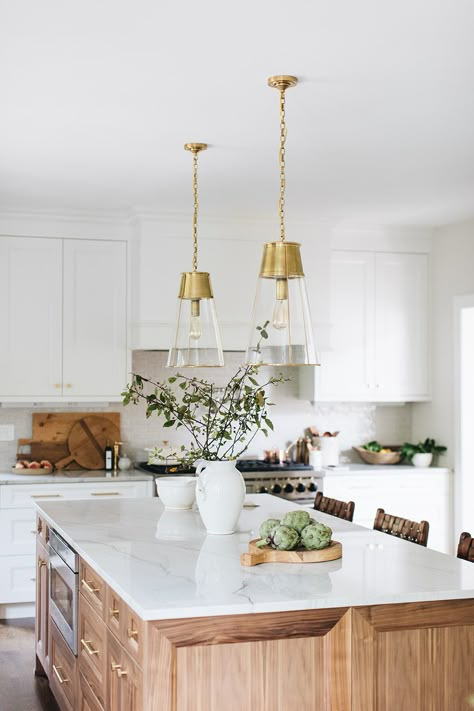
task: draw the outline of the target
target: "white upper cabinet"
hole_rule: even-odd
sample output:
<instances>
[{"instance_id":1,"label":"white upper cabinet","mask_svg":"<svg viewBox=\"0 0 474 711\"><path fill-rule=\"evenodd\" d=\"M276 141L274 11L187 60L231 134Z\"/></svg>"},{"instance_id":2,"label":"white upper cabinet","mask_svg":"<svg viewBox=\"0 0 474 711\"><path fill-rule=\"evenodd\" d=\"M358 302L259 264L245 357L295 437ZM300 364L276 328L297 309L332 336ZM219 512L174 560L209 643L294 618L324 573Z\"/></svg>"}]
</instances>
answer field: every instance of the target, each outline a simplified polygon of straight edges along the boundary
<instances>
[{"instance_id":1,"label":"white upper cabinet","mask_svg":"<svg viewBox=\"0 0 474 711\"><path fill-rule=\"evenodd\" d=\"M62 368L62 240L15 237L1 237L0 242L0 330L1 334L0 353L0 395L1 399L35 395L39 397L57 396L61 392Z\"/></svg>"},{"instance_id":2,"label":"white upper cabinet","mask_svg":"<svg viewBox=\"0 0 474 711\"><path fill-rule=\"evenodd\" d=\"M2 327L2 342L0 346L0 399L6 401L56 400L83 401L121 400L120 394L127 379L127 263L125 242L113 241L43 238L1 237L0 242L0 290L3 306L0 310L0 323Z\"/></svg>"},{"instance_id":3,"label":"white upper cabinet","mask_svg":"<svg viewBox=\"0 0 474 711\"><path fill-rule=\"evenodd\" d=\"M118 399L127 381L127 339L126 296L127 275L126 268L126 244L122 242L86 240L64 240L63 313L63 394L72 397L102 397L106 399Z\"/></svg>"},{"instance_id":4,"label":"white upper cabinet","mask_svg":"<svg viewBox=\"0 0 474 711\"><path fill-rule=\"evenodd\" d=\"M428 298L428 255L387 252L363 252L343 250L331 252L331 349L321 355L321 369L304 368L300 374L300 394L303 398L318 401L417 401L429 399Z\"/></svg>"}]
</instances>

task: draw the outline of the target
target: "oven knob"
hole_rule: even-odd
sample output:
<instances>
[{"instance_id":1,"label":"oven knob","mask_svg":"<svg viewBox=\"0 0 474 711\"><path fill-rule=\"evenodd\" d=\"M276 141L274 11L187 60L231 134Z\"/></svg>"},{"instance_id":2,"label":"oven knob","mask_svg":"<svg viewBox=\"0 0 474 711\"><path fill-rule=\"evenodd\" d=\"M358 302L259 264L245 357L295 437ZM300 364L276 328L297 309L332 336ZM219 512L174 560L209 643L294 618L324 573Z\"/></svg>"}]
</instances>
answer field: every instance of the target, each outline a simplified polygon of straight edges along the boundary
<instances>
[{"instance_id":1,"label":"oven knob","mask_svg":"<svg viewBox=\"0 0 474 711\"><path fill-rule=\"evenodd\" d=\"M277 494L281 493L282 489L282 488L279 484L275 484L272 488L272 492L275 494Z\"/></svg>"},{"instance_id":2,"label":"oven knob","mask_svg":"<svg viewBox=\"0 0 474 711\"><path fill-rule=\"evenodd\" d=\"M291 493L294 491L294 487L291 483L287 483L284 489L284 492L287 493Z\"/></svg>"},{"instance_id":3,"label":"oven knob","mask_svg":"<svg viewBox=\"0 0 474 711\"><path fill-rule=\"evenodd\" d=\"M317 486L313 481L309 484L308 489L309 491L313 492L317 491Z\"/></svg>"},{"instance_id":4,"label":"oven knob","mask_svg":"<svg viewBox=\"0 0 474 711\"><path fill-rule=\"evenodd\" d=\"M298 493L299 492L301 493L305 491L305 485L301 482L297 485L296 489Z\"/></svg>"},{"instance_id":5,"label":"oven knob","mask_svg":"<svg viewBox=\"0 0 474 711\"><path fill-rule=\"evenodd\" d=\"M259 493L268 493L268 491L267 487L263 486L262 485L259 489Z\"/></svg>"}]
</instances>

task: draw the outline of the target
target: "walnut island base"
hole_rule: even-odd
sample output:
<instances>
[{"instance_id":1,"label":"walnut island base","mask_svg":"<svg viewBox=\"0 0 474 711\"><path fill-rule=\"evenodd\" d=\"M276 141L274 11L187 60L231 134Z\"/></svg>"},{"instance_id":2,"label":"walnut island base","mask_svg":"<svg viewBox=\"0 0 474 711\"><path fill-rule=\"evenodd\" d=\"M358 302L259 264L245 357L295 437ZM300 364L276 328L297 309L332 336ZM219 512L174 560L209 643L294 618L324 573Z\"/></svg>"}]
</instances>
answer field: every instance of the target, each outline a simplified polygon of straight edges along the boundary
<instances>
[{"instance_id":1,"label":"walnut island base","mask_svg":"<svg viewBox=\"0 0 474 711\"><path fill-rule=\"evenodd\" d=\"M154 620L136 611L103 575L105 558L98 562L102 575L82 556L80 565L79 650L75 659L48 615L47 603L40 590L37 618L37 660L49 678L51 688L62 711L285 711L292 708L305 711L470 711L474 698L474 597L383 604L277 610L271 612L178 617ZM43 537L54 522L53 505L44 503L39 513L47 512L38 535L38 556L45 556ZM347 534L366 536L360 528L348 523ZM76 543L79 554L87 552L86 540ZM350 537L344 538L344 552L350 547ZM47 566L40 566L41 576L47 575ZM344 537L343 522L336 538ZM470 576L470 567L459 568ZM109 555L111 532L107 530ZM263 565L251 570L265 571ZM65 523L61 533L68 533Z\"/></svg>"}]
</instances>

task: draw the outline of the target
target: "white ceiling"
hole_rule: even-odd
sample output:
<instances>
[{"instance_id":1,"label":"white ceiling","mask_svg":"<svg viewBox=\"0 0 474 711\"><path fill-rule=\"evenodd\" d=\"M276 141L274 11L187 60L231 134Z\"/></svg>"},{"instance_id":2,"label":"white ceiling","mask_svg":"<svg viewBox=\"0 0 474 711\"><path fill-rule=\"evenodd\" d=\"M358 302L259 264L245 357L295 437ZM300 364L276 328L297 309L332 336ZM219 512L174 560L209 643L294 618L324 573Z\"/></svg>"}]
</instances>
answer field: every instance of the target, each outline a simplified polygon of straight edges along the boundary
<instances>
[{"instance_id":1,"label":"white ceiling","mask_svg":"<svg viewBox=\"0 0 474 711\"><path fill-rule=\"evenodd\" d=\"M0 201L5 207L124 210L137 206L182 213L191 209L191 156L182 149L186 141L206 141L213 147L200 158L200 200L203 213L244 217L275 215L278 194L278 93L265 85L270 74L294 73L302 83L287 92L287 215L293 218L316 219L320 216L401 224L438 224L474 215L474 1L466 0L242 0L232 3L221 0L80 0L17 0L2 3L0 34L0 74L2 106L0 124Z\"/></svg>"}]
</instances>

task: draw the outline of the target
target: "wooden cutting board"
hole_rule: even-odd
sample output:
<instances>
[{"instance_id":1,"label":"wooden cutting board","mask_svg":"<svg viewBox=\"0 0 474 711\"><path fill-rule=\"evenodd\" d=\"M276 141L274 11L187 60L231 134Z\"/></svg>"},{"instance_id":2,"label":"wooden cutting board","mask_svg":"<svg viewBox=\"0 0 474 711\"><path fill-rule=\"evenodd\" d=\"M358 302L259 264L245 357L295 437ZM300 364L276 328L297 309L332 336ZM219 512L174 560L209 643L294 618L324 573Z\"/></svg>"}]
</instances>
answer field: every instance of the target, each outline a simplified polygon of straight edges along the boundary
<instances>
[{"instance_id":1,"label":"wooden cutting board","mask_svg":"<svg viewBox=\"0 0 474 711\"><path fill-rule=\"evenodd\" d=\"M56 413L33 413L32 418L32 440L38 441L57 442L65 443L67 440L72 427L75 423L85 417L94 416L99 416L108 420L116 425L120 429L120 412L110 412L82 413L78 412L70 413L58 412Z\"/></svg>"},{"instance_id":2,"label":"wooden cutting board","mask_svg":"<svg viewBox=\"0 0 474 711\"><path fill-rule=\"evenodd\" d=\"M337 559L342 557L342 544L333 540L328 547L321 550L311 550L301 549L290 551L283 551L275 550L269 546L257 547L256 542L261 539L253 539L248 543L249 553L241 553L240 562L242 566L252 566L267 562L290 563L310 563L325 562Z\"/></svg>"},{"instance_id":3,"label":"wooden cutting board","mask_svg":"<svg viewBox=\"0 0 474 711\"><path fill-rule=\"evenodd\" d=\"M56 463L56 467L60 469L73 463L83 468L96 470L104 468L104 452L107 440L112 447L114 442L120 440L120 429L107 418L96 415L86 415L72 425L67 441L70 454Z\"/></svg>"}]
</instances>

